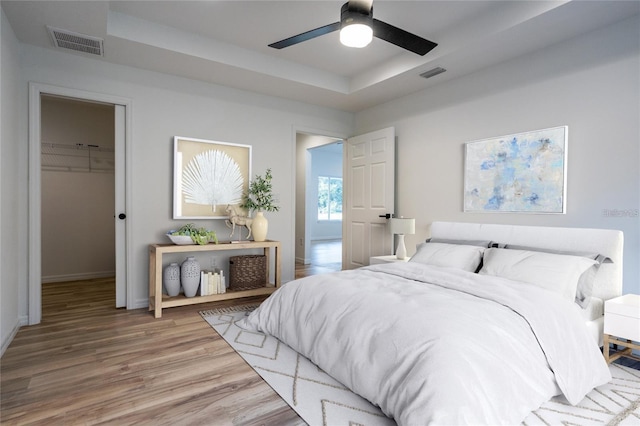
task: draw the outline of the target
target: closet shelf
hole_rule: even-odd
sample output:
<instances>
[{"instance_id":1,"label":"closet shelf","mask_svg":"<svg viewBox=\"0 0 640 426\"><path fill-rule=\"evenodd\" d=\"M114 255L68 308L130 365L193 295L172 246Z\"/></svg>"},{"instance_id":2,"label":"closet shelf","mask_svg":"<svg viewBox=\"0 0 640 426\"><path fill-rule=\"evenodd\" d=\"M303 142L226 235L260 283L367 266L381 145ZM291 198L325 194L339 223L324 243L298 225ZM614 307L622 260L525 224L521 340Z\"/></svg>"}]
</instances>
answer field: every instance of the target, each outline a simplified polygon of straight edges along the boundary
<instances>
[{"instance_id":1,"label":"closet shelf","mask_svg":"<svg viewBox=\"0 0 640 426\"><path fill-rule=\"evenodd\" d=\"M46 142L41 142L41 166L43 170L55 171L78 172L114 172L114 149L89 143L85 144L80 143L76 144L65 144Z\"/></svg>"}]
</instances>

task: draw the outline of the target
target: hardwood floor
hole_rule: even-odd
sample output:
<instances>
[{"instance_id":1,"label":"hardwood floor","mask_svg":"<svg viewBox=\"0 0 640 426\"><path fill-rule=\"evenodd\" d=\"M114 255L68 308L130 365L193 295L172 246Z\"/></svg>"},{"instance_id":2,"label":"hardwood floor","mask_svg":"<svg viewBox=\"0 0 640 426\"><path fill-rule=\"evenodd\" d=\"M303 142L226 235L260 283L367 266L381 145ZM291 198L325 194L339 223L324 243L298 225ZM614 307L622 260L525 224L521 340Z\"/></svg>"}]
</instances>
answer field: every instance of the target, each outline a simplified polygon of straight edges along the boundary
<instances>
[{"instance_id":1,"label":"hardwood floor","mask_svg":"<svg viewBox=\"0 0 640 426\"><path fill-rule=\"evenodd\" d=\"M306 276L338 271L342 268L342 240L328 240L326 241L312 241L310 247L310 257L311 263L306 265L296 262L295 269L295 278L301 278Z\"/></svg>"},{"instance_id":2,"label":"hardwood floor","mask_svg":"<svg viewBox=\"0 0 640 426\"><path fill-rule=\"evenodd\" d=\"M297 425L306 423L200 318L199 311L232 304L258 302L264 298L257 298L180 307L163 310L163 318L157 319L146 309L132 310L114 309L115 285L113 279L94 280L44 284L42 288L42 321L39 325L22 327L0 361L0 422L4 425L45 424L118 424ZM341 270L341 240L312 243L311 265L296 265L296 277Z\"/></svg>"},{"instance_id":3,"label":"hardwood floor","mask_svg":"<svg viewBox=\"0 0 640 426\"><path fill-rule=\"evenodd\" d=\"M126 424L217 425L301 425L305 423L229 346L199 315L198 311L232 304L220 302L166 309L161 319L155 319L147 309L134 310L114 309L115 288L113 279L43 284L43 319L40 325L22 327L0 361L1 423L5 425L43 424L52 425ZM254 302L262 300L254 297L240 302Z\"/></svg>"}]
</instances>

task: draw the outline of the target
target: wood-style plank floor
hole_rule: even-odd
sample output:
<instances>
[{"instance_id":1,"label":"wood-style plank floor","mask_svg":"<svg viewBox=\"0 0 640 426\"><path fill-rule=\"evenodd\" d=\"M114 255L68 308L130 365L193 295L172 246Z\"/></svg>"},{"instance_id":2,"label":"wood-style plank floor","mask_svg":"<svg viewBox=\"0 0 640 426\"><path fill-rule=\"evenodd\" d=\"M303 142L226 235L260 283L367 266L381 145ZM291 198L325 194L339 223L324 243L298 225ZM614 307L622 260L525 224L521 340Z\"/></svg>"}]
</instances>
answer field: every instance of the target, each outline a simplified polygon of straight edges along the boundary
<instances>
[{"instance_id":1,"label":"wood-style plank floor","mask_svg":"<svg viewBox=\"0 0 640 426\"><path fill-rule=\"evenodd\" d=\"M325 241L312 241L310 245L309 264L296 263L295 268L295 278L301 278L305 276L332 272L341 270L342 266L342 240L327 240Z\"/></svg>"},{"instance_id":2,"label":"wood-style plank floor","mask_svg":"<svg viewBox=\"0 0 640 426\"><path fill-rule=\"evenodd\" d=\"M22 327L0 360L0 422L4 425L42 424L51 425L131 424L212 425L297 425L305 423L199 315L199 311L232 304L259 302L263 298L257 298L180 307L163 310L163 318L157 319L146 309L133 310L115 309L115 287L113 279L43 284L42 303L43 320L39 325ZM296 278L337 270L341 267L341 241L312 243L311 265L296 265Z\"/></svg>"},{"instance_id":3,"label":"wood-style plank floor","mask_svg":"<svg viewBox=\"0 0 640 426\"><path fill-rule=\"evenodd\" d=\"M85 282L43 284L43 319L40 325L22 327L0 360L1 424L6 425L90 425L94 424L213 425L295 425L306 424L230 347L199 315L198 311L230 304L221 302L166 309L158 320L146 309L132 310L114 309L115 287L112 278ZM255 302L262 299L245 299L241 302Z\"/></svg>"}]
</instances>

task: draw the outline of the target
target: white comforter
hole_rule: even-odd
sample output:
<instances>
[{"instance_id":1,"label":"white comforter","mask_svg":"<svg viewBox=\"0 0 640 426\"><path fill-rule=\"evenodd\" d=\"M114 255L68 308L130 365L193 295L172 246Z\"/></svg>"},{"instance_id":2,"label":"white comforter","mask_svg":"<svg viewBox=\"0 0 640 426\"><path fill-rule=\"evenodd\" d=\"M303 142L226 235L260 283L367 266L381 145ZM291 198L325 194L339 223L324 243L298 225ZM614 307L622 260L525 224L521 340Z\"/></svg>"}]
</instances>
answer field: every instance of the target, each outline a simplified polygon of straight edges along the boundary
<instances>
[{"instance_id":1,"label":"white comforter","mask_svg":"<svg viewBox=\"0 0 640 426\"><path fill-rule=\"evenodd\" d=\"M597 346L587 331L576 305L563 300L540 288L504 279L409 262L379 265L331 274L308 277L285 284L239 325L273 335L309 359L352 390L378 406L401 425L446 424L513 424L521 422L527 414L561 391L571 404L577 404L592 388L612 380L609 371Z\"/></svg>"}]
</instances>

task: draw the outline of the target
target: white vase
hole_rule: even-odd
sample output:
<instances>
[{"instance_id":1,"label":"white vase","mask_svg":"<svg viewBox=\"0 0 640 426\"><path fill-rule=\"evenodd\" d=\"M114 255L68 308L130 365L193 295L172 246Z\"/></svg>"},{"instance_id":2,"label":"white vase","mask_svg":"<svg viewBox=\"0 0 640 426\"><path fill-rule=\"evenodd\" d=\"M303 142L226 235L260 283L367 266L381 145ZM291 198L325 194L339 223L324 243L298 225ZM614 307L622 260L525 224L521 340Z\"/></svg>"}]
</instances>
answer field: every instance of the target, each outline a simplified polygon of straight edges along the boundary
<instances>
[{"instance_id":1,"label":"white vase","mask_svg":"<svg viewBox=\"0 0 640 426\"><path fill-rule=\"evenodd\" d=\"M181 283L181 273L180 266L176 263L172 263L165 268L163 274L163 283L168 296L173 297L178 295L180 291Z\"/></svg>"},{"instance_id":2,"label":"white vase","mask_svg":"<svg viewBox=\"0 0 640 426\"><path fill-rule=\"evenodd\" d=\"M197 260L193 257L187 257L187 259L182 263L181 268L181 280L184 293L185 297L194 297L197 293L200 283L201 278L200 273L200 266Z\"/></svg>"},{"instance_id":3,"label":"white vase","mask_svg":"<svg viewBox=\"0 0 640 426\"><path fill-rule=\"evenodd\" d=\"M254 238L254 241L258 242L262 242L266 240L268 229L268 221L261 211L258 211L253 219L251 230L252 230L252 234Z\"/></svg>"}]
</instances>

